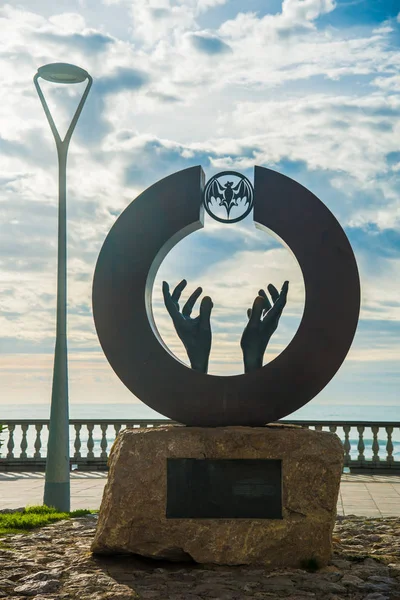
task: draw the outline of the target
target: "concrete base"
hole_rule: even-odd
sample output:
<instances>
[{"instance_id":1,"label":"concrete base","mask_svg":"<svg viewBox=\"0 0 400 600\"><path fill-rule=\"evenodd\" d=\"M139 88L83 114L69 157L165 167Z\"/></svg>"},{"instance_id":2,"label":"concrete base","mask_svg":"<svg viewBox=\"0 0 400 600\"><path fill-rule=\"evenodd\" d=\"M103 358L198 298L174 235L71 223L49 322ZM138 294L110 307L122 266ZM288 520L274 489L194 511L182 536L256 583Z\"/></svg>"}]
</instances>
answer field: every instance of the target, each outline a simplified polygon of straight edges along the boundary
<instances>
[{"instance_id":1,"label":"concrete base","mask_svg":"<svg viewBox=\"0 0 400 600\"><path fill-rule=\"evenodd\" d=\"M125 430L118 437L110 453L108 481L105 488L95 537L92 547L92 552L107 554L127 552L160 559L183 560L191 558L200 563L234 564L258 564L270 567L325 565L331 556L331 540L343 462L343 450L341 442L335 434L313 431L293 426L274 425L261 428L239 427L211 428L177 427L172 426L143 430ZM168 518L167 460L172 458L207 459L273 459L282 461L282 518Z\"/></svg>"}]
</instances>

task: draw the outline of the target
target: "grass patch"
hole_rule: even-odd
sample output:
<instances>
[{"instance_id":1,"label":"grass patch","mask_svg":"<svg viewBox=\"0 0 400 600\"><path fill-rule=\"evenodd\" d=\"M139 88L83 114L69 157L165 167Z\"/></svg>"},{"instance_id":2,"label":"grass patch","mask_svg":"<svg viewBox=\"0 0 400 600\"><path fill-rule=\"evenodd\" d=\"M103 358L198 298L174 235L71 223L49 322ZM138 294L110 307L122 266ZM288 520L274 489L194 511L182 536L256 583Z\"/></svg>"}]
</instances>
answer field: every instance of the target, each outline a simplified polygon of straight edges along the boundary
<instances>
[{"instance_id":1,"label":"grass patch","mask_svg":"<svg viewBox=\"0 0 400 600\"><path fill-rule=\"evenodd\" d=\"M93 514L98 511L82 509L69 512L58 512L55 508L44 506L30 506L25 508L23 512L19 512L8 514L0 513L0 535L15 533L26 533L32 530L61 520Z\"/></svg>"}]
</instances>

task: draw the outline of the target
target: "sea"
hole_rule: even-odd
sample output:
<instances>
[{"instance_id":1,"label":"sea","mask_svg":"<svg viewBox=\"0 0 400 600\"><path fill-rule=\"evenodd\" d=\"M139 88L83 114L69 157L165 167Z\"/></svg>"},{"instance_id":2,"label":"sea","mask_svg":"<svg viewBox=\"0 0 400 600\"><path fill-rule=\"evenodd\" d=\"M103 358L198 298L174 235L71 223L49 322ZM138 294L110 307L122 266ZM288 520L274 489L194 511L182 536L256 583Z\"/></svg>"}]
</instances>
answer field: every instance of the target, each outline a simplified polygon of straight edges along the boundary
<instances>
[{"instance_id":1,"label":"sea","mask_svg":"<svg viewBox=\"0 0 400 600\"><path fill-rule=\"evenodd\" d=\"M400 422L400 397L398 405L368 405L328 404L318 404L313 401L284 418L294 420L353 421ZM76 403L70 402L70 419L108 419L112 421L116 419L162 419L166 418L141 402L123 403ZM48 419L50 414L50 404L0 404L0 421L8 419Z\"/></svg>"},{"instance_id":2,"label":"sea","mask_svg":"<svg viewBox=\"0 0 400 600\"><path fill-rule=\"evenodd\" d=\"M326 430L329 430L328 423L334 421L367 421L379 424L378 422L397 423L392 435L393 451L394 460L400 460L400 406L370 405L318 404L312 401L300 409L285 418L289 420L314 420L327 422ZM136 419L164 419L165 417L142 403L134 403L96 404L92 403L82 404L70 403L70 419L84 420L89 419L105 419L112 423L116 420L123 420L127 422ZM0 404L0 423L8 420L19 419L48 419L50 414L50 404L12 404L8 405ZM373 433L370 427L366 428L364 433L365 457L369 460L372 456ZM387 434L385 428L381 426L378 433L379 455L382 459L386 457ZM31 425L27 433L27 456L33 456L35 439L37 434L35 426ZM350 433L351 457L356 458L358 454L358 448L359 438L357 429L353 427ZM94 452L95 456L100 456L102 433L99 426L95 426L93 432ZM83 426L80 432L80 454L85 457L87 451L88 431ZM19 457L22 432L17 427L14 433L14 455ZM41 454L45 457L47 442L47 428L41 430ZM108 450L115 439L114 426L109 425L106 435ZM71 426L70 435L70 452L72 457L76 449L75 429ZM0 457L5 455L7 451L8 434L4 431L0 436L4 441L3 446L0 451ZM344 433L342 428L337 428L337 434L344 440Z\"/></svg>"}]
</instances>

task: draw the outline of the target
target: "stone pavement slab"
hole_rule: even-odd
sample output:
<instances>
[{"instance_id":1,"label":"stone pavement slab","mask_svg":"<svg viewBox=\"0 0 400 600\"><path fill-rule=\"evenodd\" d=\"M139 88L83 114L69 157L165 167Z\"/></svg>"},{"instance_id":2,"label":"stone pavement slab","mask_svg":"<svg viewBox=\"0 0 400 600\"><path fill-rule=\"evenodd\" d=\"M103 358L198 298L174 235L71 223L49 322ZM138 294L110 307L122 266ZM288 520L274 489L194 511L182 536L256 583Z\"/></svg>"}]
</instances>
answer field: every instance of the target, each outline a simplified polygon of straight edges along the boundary
<instances>
[{"instance_id":1,"label":"stone pavement slab","mask_svg":"<svg viewBox=\"0 0 400 600\"><path fill-rule=\"evenodd\" d=\"M400 517L400 476L392 475L358 475L344 474L342 477L339 497L337 506L339 515L353 515L371 517ZM6 508L14 508L43 503L44 479L44 472L0 472L0 510ZM71 475L71 510L82 508L96 509L100 507L104 485L107 479L107 472L83 472L73 471Z\"/></svg>"},{"instance_id":2,"label":"stone pavement slab","mask_svg":"<svg viewBox=\"0 0 400 600\"><path fill-rule=\"evenodd\" d=\"M15 508L30 505L43 505L44 481L45 474L42 472L4 472L0 474L0 510L6 508ZM71 510L82 509L80 508L98 509L100 506L103 490L107 477L107 472L80 472L82 473L71 472Z\"/></svg>"},{"instance_id":3,"label":"stone pavement slab","mask_svg":"<svg viewBox=\"0 0 400 600\"><path fill-rule=\"evenodd\" d=\"M375 517L392 517L400 516L400 476L392 475L358 475L344 474L342 478L338 503L338 514L347 516L353 514L358 516Z\"/></svg>"}]
</instances>

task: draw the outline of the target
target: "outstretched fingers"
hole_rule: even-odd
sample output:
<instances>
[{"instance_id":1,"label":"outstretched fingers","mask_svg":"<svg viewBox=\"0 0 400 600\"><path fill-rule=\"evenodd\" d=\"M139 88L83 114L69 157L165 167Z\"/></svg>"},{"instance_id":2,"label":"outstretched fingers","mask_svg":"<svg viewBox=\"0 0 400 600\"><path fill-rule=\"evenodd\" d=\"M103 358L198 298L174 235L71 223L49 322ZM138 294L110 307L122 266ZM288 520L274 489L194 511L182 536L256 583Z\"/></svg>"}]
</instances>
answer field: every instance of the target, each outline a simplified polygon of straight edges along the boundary
<instances>
[{"instance_id":1,"label":"outstretched fingers","mask_svg":"<svg viewBox=\"0 0 400 600\"><path fill-rule=\"evenodd\" d=\"M271 313L279 318L286 304L289 285L289 281L285 281L278 296L274 302L274 304L271 310ZM268 289L275 286L269 285ZM271 296L272 294L270 290Z\"/></svg>"},{"instance_id":2,"label":"outstretched fingers","mask_svg":"<svg viewBox=\"0 0 400 600\"><path fill-rule=\"evenodd\" d=\"M202 292L202 288L198 287L191 295L185 304L182 310L182 315L186 317L190 317L193 307Z\"/></svg>"},{"instance_id":3,"label":"outstretched fingers","mask_svg":"<svg viewBox=\"0 0 400 600\"><path fill-rule=\"evenodd\" d=\"M274 305L277 300L278 300L280 295L278 291L274 285L269 283L268 288L267 288L272 298Z\"/></svg>"},{"instance_id":4,"label":"outstretched fingers","mask_svg":"<svg viewBox=\"0 0 400 600\"><path fill-rule=\"evenodd\" d=\"M187 282L184 278L175 288L173 292L171 297L174 302L178 303L180 296L183 290L186 287L187 283Z\"/></svg>"},{"instance_id":5,"label":"outstretched fingers","mask_svg":"<svg viewBox=\"0 0 400 600\"><path fill-rule=\"evenodd\" d=\"M173 300L170 293L169 285L166 281L162 281L162 290L164 299L164 303L166 307L168 312L173 320L176 318L179 313L179 310L177 305Z\"/></svg>"},{"instance_id":6,"label":"outstretched fingers","mask_svg":"<svg viewBox=\"0 0 400 600\"><path fill-rule=\"evenodd\" d=\"M264 318L266 314L271 308L271 303L265 291L266 290L260 289L258 293L258 295L264 298L264 302L263 311L261 317L262 318Z\"/></svg>"},{"instance_id":7,"label":"outstretched fingers","mask_svg":"<svg viewBox=\"0 0 400 600\"><path fill-rule=\"evenodd\" d=\"M202 300L200 305L199 324L201 328L206 329L210 328L210 319L211 313L213 306L213 302L209 296L205 296Z\"/></svg>"},{"instance_id":8,"label":"outstretched fingers","mask_svg":"<svg viewBox=\"0 0 400 600\"><path fill-rule=\"evenodd\" d=\"M286 304L287 297L289 286L289 281L285 281L281 289L280 296L280 300L284 302Z\"/></svg>"},{"instance_id":9,"label":"outstretched fingers","mask_svg":"<svg viewBox=\"0 0 400 600\"><path fill-rule=\"evenodd\" d=\"M253 304L249 318L249 324L250 326L255 325L260 322L262 312L264 307L264 298L261 296L257 296L254 301ZM249 310L248 313L249 315Z\"/></svg>"},{"instance_id":10,"label":"outstretched fingers","mask_svg":"<svg viewBox=\"0 0 400 600\"><path fill-rule=\"evenodd\" d=\"M289 283L288 281L285 281L282 287L278 297L276 301L275 300L275 304L277 304L279 309L282 310L286 304L288 291Z\"/></svg>"},{"instance_id":11,"label":"outstretched fingers","mask_svg":"<svg viewBox=\"0 0 400 600\"><path fill-rule=\"evenodd\" d=\"M264 310L268 310L271 308L271 304L265 291L266 290L260 289L258 293L258 295L264 298Z\"/></svg>"}]
</instances>

